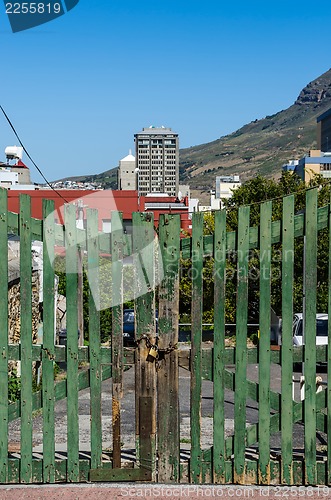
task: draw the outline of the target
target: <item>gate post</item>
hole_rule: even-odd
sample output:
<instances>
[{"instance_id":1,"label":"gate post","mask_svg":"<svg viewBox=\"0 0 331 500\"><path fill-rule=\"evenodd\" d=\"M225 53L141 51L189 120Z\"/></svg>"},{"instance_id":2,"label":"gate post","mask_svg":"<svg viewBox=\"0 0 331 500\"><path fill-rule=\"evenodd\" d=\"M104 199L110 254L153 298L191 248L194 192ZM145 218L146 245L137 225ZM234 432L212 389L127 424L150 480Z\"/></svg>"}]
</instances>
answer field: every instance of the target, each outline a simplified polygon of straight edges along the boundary
<instances>
[{"instance_id":1,"label":"gate post","mask_svg":"<svg viewBox=\"0 0 331 500\"><path fill-rule=\"evenodd\" d=\"M178 352L176 348L178 340L179 298L179 270L180 248L180 220L179 215L162 215L160 219L159 230L160 246L164 276L159 289L159 366L157 374L157 405L158 481L164 483L174 482L178 484L180 477L179 414L178 385Z\"/></svg>"},{"instance_id":2,"label":"gate post","mask_svg":"<svg viewBox=\"0 0 331 500\"><path fill-rule=\"evenodd\" d=\"M133 213L133 260L135 276L135 334L138 345L136 352L136 386L135 393L136 415L136 440L137 456L141 469L145 469L145 480L155 480L156 462L156 364L149 358L150 344L155 345L155 297L154 293L155 283L155 270L154 265L155 253L154 234L153 213Z\"/></svg>"}]
</instances>

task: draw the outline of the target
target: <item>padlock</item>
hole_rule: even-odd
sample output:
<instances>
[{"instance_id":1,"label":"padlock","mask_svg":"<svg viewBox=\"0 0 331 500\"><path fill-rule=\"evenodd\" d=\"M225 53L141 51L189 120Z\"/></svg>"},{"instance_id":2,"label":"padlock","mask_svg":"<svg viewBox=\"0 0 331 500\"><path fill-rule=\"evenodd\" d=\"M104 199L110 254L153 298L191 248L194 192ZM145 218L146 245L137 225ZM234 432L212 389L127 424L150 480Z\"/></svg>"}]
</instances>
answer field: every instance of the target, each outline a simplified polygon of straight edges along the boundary
<instances>
[{"instance_id":1,"label":"padlock","mask_svg":"<svg viewBox=\"0 0 331 500\"><path fill-rule=\"evenodd\" d=\"M153 357L155 360L158 356L158 350L157 346L153 345L153 347L152 345L149 352L149 356Z\"/></svg>"}]
</instances>

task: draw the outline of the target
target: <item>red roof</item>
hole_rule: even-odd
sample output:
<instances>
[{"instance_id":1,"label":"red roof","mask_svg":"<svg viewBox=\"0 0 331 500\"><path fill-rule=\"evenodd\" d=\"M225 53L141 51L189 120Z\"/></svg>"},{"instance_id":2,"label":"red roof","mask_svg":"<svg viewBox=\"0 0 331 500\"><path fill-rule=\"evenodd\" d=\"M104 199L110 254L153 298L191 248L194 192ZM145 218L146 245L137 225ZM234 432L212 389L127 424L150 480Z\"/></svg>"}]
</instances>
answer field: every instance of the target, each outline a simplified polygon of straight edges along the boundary
<instances>
[{"instance_id":1,"label":"red roof","mask_svg":"<svg viewBox=\"0 0 331 500\"><path fill-rule=\"evenodd\" d=\"M8 208L10 212L19 213L19 194L28 194L31 198L31 209L32 217L38 219L42 219L42 199L52 199L55 203L56 217L59 223L63 224L63 207L65 203L73 203L77 204L78 200L82 200L85 212L86 208L93 208L98 210L99 214L99 227L101 228L103 219L110 219L111 215L111 211L118 211L123 212L123 219L132 219L132 212L139 212L138 196L136 191L91 190L69 190L63 189L55 191L50 189L42 189L38 190L28 190L24 191L12 190L8 190Z\"/></svg>"},{"instance_id":2,"label":"red roof","mask_svg":"<svg viewBox=\"0 0 331 500\"><path fill-rule=\"evenodd\" d=\"M14 164L13 167L17 167L15 168L19 167L28 169L28 167L20 160L18 160L18 161L15 166Z\"/></svg>"},{"instance_id":3,"label":"red roof","mask_svg":"<svg viewBox=\"0 0 331 500\"><path fill-rule=\"evenodd\" d=\"M102 230L102 221L111 219L111 211L118 211L123 213L123 220L132 220L132 212L139 212L150 211L154 213L154 223L157 228L161 213L179 213L181 220L181 227L188 231L191 223L189 219L188 206L188 199L186 198L176 206L178 201L175 197L141 197L140 204L137 191L119 190L76 190L62 189L58 190L46 189L41 189L37 190L8 190L8 208L10 212L19 213L19 194L27 194L31 199L31 213L33 218L42 219L42 199L49 199L54 200L56 213L55 217L58 223L64 224L64 204L69 203L77 205L79 199L81 200L84 210L84 219L86 216L86 208L98 209L99 219L99 229ZM159 204L159 207L149 209L144 207L146 202ZM170 202L171 208L168 207Z\"/></svg>"}]
</instances>

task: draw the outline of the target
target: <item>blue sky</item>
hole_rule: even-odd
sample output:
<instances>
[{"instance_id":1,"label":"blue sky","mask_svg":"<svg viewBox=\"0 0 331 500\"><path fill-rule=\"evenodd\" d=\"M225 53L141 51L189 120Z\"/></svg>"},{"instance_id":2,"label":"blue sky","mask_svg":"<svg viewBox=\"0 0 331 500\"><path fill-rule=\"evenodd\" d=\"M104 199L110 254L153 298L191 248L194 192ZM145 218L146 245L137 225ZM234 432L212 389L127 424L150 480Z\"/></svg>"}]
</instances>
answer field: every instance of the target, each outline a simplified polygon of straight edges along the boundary
<instances>
[{"instance_id":1,"label":"blue sky","mask_svg":"<svg viewBox=\"0 0 331 500\"><path fill-rule=\"evenodd\" d=\"M317 3L304 0L237 0L225 1L147 0L140 2L121 0L80 0L79 4L64 16L37 28L13 34L3 7L0 3L1 104L12 120L29 152L50 181L66 176L98 173L118 165L118 161L134 148L133 135L144 127L165 125L179 133L181 148L212 141L235 130L249 121L274 113L291 105L303 87L331 67L327 54L330 45L328 31L331 15L330 3L323 0ZM17 142L2 115L0 121L0 160L4 157L4 148ZM32 178L36 183L42 179L31 165Z\"/></svg>"}]
</instances>

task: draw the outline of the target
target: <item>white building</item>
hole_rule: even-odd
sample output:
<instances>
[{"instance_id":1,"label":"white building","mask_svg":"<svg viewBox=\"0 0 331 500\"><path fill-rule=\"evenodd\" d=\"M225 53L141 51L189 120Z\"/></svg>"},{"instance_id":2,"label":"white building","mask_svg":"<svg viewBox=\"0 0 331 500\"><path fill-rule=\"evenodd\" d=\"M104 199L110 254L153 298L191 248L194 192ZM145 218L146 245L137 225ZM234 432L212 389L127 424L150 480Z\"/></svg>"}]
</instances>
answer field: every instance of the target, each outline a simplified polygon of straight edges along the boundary
<instances>
[{"instance_id":1,"label":"white building","mask_svg":"<svg viewBox=\"0 0 331 500\"><path fill-rule=\"evenodd\" d=\"M229 176L216 176L216 191L211 194L211 210L216 210L224 207L224 203L223 205L222 200L226 200L231 198L234 190L241 186L240 179L238 175L233 175Z\"/></svg>"},{"instance_id":2,"label":"white building","mask_svg":"<svg viewBox=\"0 0 331 500\"><path fill-rule=\"evenodd\" d=\"M136 162L136 158L132 155L130 149L129 155L128 155L119 161L118 174L118 190L137 190L137 181Z\"/></svg>"},{"instance_id":3,"label":"white building","mask_svg":"<svg viewBox=\"0 0 331 500\"><path fill-rule=\"evenodd\" d=\"M5 188L11 188L19 184L18 174L17 172L13 172L9 169L4 167L0 169L0 187Z\"/></svg>"}]
</instances>

